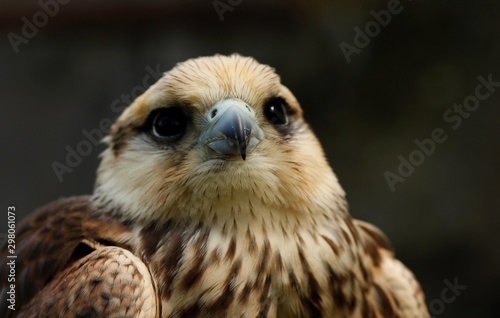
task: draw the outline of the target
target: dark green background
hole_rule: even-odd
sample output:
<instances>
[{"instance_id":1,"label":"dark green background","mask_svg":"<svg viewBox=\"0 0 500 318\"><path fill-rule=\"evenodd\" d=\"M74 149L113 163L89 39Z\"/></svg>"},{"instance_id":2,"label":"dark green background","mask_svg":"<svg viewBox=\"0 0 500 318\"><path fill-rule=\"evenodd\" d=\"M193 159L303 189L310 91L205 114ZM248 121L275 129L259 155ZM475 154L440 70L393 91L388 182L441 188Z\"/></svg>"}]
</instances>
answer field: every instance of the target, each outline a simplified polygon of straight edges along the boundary
<instances>
[{"instance_id":1,"label":"dark green background","mask_svg":"<svg viewBox=\"0 0 500 318\"><path fill-rule=\"evenodd\" d=\"M369 11L386 9L389 1L242 1L220 19L211 1L99 1L71 2L59 8L59 12L15 53L7 37L9 31L21 35L24 15L29 21L40 8L36 1L22 3L6 0L0 4L1 176L2 209L6 212L9 204L16 204L19 219L34 209L59 197L91 192L101 146L93 147L92 151L72 173L65 174L62 182L58 181L51 166L54 161L65 162L66 146L74 148L85 138L81 131L96 129L103 118L115 119L118 114L111 109L113 101L142 83L146 66L167 71L178 62L197 56L238 52L275 67L284 82L295 94L304 108L306 117L319 137L330 161L348 195L352 215L381 227L392 240L398 257L410 267L421 281L429 302L440 298L445 279L469 287L441 312L433 310L436 317L498 317L499 248L500 203L498 185L500 157L500 88L454 130L443 119L443 113L475 92L478 76L492 74L493 80L500 81L500 3L496 1L401 1L402 11L391 17L390 23L347 63L339 46L342 41L353 45L356 27L363 29L373 18ZM413 140L429 138L434 128L442 128L448 136L415 172L391 191L384 177L384 171L396 172L401 154L405 159L416 147ZM1 230L6 233L4 217Z\"/></svg>"}]
</instances>

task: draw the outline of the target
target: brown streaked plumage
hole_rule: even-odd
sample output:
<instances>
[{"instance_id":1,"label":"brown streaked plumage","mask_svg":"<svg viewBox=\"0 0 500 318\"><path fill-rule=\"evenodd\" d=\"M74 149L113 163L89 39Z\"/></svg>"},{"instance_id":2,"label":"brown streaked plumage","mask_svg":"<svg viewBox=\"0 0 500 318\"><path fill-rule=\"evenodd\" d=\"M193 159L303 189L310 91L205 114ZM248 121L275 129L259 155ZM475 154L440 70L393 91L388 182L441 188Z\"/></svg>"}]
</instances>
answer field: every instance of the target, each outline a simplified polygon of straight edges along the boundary
<instances>
[{"instance_id":1,"label":"brown streaked plumage","mask_svg":"<svg viewBox=\"0 0 500 318\"><path fill-rule=\"evenodd\" d=\"M239 55L217 56L190 60L178 65L132 103L117 120L105 141L110 145L103 154L93 195L59 200L36 211L19 225L17 241L17 277L16 312L9 311L4 301L7 290L6 280L0 281L0 316L41 316L172 317L429 317L421 288L411 272L394 257L386 237L375 226L350 218L342 189L326 160L318 141L303 118L300 105L271 68ZM8 269L2 263L0 273L5 278ZM5 260L6 248L2 247L0 254Z\"/></svg>"}]
</instances>

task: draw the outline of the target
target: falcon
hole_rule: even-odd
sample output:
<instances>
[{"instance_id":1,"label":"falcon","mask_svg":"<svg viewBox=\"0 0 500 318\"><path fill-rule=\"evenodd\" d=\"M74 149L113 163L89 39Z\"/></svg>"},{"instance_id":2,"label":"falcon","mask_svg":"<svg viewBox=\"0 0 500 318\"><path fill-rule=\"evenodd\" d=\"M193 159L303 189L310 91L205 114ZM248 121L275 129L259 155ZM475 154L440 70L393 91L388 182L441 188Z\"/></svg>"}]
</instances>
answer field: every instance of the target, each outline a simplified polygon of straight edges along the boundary
<instances>
[{"instance_id":1,"label":"falcon","mask_svg":"<svg viewBox=\"0 0 500 318\"><path fill-rule=\"evenodd\" d=\"M299 103L272 68L253 59L235 54L230 56L201 57L178 64L131 104L114 123L105 141L109 147L103 152L93 195L64 198L38 209L20 223L16 235L16 260L15 311L8 308L7 246L1 248L0 317L265 317L429 317L421 287L411 272L395 258L385 235L373 225L350 218L344 192L326 159L320 144L305 120Z\"/></svg>"}]
</instances>

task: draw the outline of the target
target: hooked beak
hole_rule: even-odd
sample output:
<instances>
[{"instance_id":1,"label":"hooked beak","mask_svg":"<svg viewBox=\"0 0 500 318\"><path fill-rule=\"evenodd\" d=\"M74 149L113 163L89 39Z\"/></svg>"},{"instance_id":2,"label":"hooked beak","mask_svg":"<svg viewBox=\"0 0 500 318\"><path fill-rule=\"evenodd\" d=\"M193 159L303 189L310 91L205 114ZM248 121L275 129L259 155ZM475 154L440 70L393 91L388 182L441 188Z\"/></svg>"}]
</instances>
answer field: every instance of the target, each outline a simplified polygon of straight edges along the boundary
<instances>
[{"instance_id":1,"label":"hooked beak","mask_svg":"<svg viewBox=\"0 0 500 318\"><path fill-rule=\"evenodd\" d=\"M207 116L209 124L207 129L201 135L200 142L218 153L226 155L232 155L239 154L244 161L248 152L249 154L264 137L264 134L261 128L257 125L254 111L242 100L234 98L228 98L220 101L213 105L207 112Z\"/></svg>"}]
</instances>

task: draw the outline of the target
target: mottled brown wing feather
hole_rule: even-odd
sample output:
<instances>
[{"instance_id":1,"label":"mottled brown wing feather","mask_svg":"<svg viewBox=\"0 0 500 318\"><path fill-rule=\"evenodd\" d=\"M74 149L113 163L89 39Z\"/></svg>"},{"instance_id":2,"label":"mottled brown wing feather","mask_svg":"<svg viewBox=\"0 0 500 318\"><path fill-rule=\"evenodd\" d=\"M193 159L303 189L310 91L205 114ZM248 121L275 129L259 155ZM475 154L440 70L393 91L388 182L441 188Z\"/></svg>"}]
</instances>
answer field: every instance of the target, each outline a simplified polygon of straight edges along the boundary
<instances>
[{"instance_id":1,"label":"mottled brown wing feather","mask_svg":"<svg viewBox=\"0 0 500 318\"><path fill-rule=\"evenodd\" d=\"M77 245L83 237L83 228L79 222L82 218L81 214L88 213L89 197L79 197L60 200L40 208L30 215L19 224L16 235L16 308L19 309L26 303L58 272L64 269ZM0 316L7 317L15 313L7 308L8 304L4 301L7 290L6 281L8 268L2 263L0 267L1 286L0 295ZM5 246L0 252L1 260L6 259L7 251Z\"/></svg>"},{"instance_id":2,"label":"mottled brown wing feather","mask_svg":"<svg viewBox=\"0 0 500 318\"><path fill-rule=\"evenodd\" d=\"M154 317L159 317L159 303L153 280L145 264L130 252L118 247L102 247L76 262L64 271L60 273L44 288L36 295L19 315L23 317Z\"/></svg>"},{"instance_id":3,"label":"mottled brown wing feather","mask_svg":"<svg viewBox=\"0 0 500 318\"><path fill-rule=\"evenodd\" d=\"M354 223L357 227L364 242L365 249L372 259L374 266L372 270L373 280L367 296L368 302L372 307L369 312L376 317L381 317L388 318L392 317L411 318L428 318L429 316L425 303L423 292L418 282L411 271L404 266L401 262L394 258L393 252L389 241L385 235L376 227L368 223L354 219Z\"/></svg>"},{"instance_id":4,"label":"mottled brown wing feather","mask_svg":"<svg viewBox=\"0 0 500 318\"><path fill-rule=\"evenodd\" d=\"M107 244L115 245L112 239L114 235L128 230L125 226L114 221L101 219L92 215L96 209L90 200L90 196L81 196L61 199L38 209L21 222L17 228L16 239L16 311L8 310L6 299L8 288L7 275L9 269L4 262L0 263L0 317L13 317L31 300L33 296L41 290L59 273L66 269L69 265L92 252L92 248L82 242L90 241L95 242L105 240ZM3 245L0 251L0 259L5 260L7 255L7 247Z\"/></svg>"}]
</instances>

